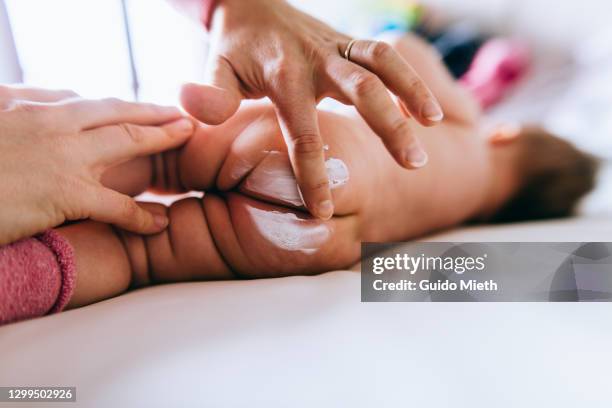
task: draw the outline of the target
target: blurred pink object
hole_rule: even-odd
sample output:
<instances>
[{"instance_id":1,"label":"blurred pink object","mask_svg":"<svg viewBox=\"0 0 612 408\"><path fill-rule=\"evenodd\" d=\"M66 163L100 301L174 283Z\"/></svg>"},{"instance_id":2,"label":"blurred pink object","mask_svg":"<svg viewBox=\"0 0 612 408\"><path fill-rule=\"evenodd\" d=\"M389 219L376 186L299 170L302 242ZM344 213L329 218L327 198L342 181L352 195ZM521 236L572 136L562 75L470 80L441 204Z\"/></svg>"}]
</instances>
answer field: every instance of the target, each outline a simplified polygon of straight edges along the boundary
<instances>
[{"instance_id":1,"label":"blurred pink object","mask_svg":"<svg viewBox=\"0 0 612 408\"><path fill-rule=\"evenodd\" d=\"M201 17L203 23L207 30L210 30L212 22L212 19L213 13L217 6L219 0L203 0L204 8L204 10Z\"/></svg>"},{"instance_id":2,"label":"blurred pink object","mask_svg":"<svg viewBox=\"0 0 612 408\"><path fill-rule=\"evenodd\" d=\"M50 230L34 238L22 240L12 244L0 247L0 325L62 311L68 303L76 286L76 274L73 248L61 235L54 231Z\"/></svg>"},{"instance_id":3,"label":"blurred pink object","mask_svg":"<svg viewBox=\"0 0 612 408\"><path fill-rule=\"evenodd\" d=\"M525 75L531 63L531 55L527 46L523 43L510 39L496 38L488 41L479 49L467 73L460 79L460 83L473 93L483 109L490 107L500 101L508 91L518 83Z\"/></svg>"}]
</instances>

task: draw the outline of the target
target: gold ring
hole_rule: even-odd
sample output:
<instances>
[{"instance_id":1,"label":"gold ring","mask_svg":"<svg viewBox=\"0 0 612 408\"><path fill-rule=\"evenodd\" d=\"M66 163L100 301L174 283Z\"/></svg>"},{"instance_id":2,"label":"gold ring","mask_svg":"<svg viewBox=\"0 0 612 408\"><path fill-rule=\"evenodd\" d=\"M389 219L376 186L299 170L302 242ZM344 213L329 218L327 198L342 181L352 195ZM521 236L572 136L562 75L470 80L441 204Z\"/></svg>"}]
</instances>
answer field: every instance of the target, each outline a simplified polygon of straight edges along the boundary
<instances>
[{"instance_id":1,"label":"gold ring","mask_svg":"<svg viewBox=\"0 0 612 408\"><path fill-rule=\"evenodd\" d=\"M350 57L351 51L353 47L358 40L356 39L352 39L347 46L347 47L344 53L344 58L349 61L350 61Z\"/></svg>"}]
</instances>

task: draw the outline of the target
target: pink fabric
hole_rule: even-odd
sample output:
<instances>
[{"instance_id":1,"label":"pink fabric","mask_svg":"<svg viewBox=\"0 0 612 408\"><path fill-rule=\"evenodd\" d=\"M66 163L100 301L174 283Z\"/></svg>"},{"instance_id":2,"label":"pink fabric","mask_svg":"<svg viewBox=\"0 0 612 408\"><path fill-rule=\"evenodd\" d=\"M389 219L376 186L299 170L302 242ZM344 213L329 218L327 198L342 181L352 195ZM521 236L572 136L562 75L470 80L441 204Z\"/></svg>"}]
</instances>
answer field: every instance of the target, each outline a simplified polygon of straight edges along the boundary
<instances>
[{"instance_id":1,"label":"pink fabric","mask_svg":"<svg viewBox=\"0 0 612 408\"><path fill-rule=\"evenodd\" d=\"M202 0L204 5L203 6L203 10L202 14L201 19L206 29L209 30L211 26L213 13L217 5L219 0Z\"/></svg>"},{"instance_id":2,"label":"pink fabric","mask_svg":"<svg viewBox=\"0 0 612 408\"><path fill-rule=\"evenodd\" d=\"M59 294L53 307L49 312L53 313L61 312L69 302L76 286L76 267L74 254L74 250L70 243L59 234L53 230L49 230L36 238L52 250L57 260L61 273L62 283Z\"/></svg>"},{"instance_id":3,"label":"pink fabric","mask_svg":"<svg viewBox=\"0 0 612 408\"><path fill-rule=\"evenodd\" d=\"M497 38L488 41L479 49L467 73L459 80L476 98L483 109L490 107L501 100L511 88L515 86L526 73L532 60L528 48L522 43L508 39Z\"/></svg>"},{"instance_id":4,"label":"pink fabric","mask_svg":"<svg viewBox=\"0 0 612 408\"><path fill-rule=\"evenodd\" d=\"M26 239L0 248L0 324L5 324L61 311L68 304L76 285L76 274L73 247L60 235L54 231L48 231L34 238Z\"/></svg>"}]
</instances>

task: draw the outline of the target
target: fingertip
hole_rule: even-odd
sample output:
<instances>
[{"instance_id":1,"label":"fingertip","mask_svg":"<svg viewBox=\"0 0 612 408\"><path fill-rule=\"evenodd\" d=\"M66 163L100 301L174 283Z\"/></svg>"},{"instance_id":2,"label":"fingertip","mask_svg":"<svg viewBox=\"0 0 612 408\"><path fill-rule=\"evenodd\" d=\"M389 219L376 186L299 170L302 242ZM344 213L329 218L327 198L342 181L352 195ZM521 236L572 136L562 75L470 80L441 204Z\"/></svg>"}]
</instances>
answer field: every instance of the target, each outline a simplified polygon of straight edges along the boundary
<instances>
[{"instance_id":1,"label":"fingertip","mask_svg":"<svg viewBox=\"0 0 612 408\"><path fill-rule=\"evenodd\" d=\"M140 203L129 197L130 202L129 206L134 210L121 215L124 217L132 212L132 216L124 220L125 226L119 225L120 227L137 234L149 235L161 233L169 226L169 219L165 213L153 211L151 209L143 207L143 203Z\"/></svg>"},{"instance_id":2,"label":"fingertip","mask_svg":"<svg viewBox=\"0 0 612 408\"><path fill-rule=\"evenodd\" d=\"M169 224L169 220L167 216L165 215L157 214L153 216L154 223L155 227L159 230L156 232L160 232L166 229Z\"/></svg>"},{"instance_id":3,"label":"fingertip","mask_svg":"<svg viewBox=\"0 0 612 408\"><path fill-rule=\"evenodd\" d=\"M124 228L129 230L134 233L140 234L147 235L157 234L163 232L167 228L169 224L169 220L167 216L162 214L156 214L148 211L141 208L141 226L137 228Z\"/></svg>"},{"instance_id":4,"label":"fingertip","mask_svg":"<svg viewBox=\"0 0 612 408\"><path fill-rule=\"evenodd\" d=\"M421 111L421 116L424 120L424 125L429 126L435 125L441 122L444 118L444 113L442 109L438 103L432 100L429 100L422 106Z\"/></svg>"},{"instance_id":5,"label":"fingertip","mask_svg":"<svg viewBox=\"0 0 612 408\"><path fill-rule=\"evenodd\" d=\"M311 196L306 198L298 187L298 189L306 208L313 217L326 221L333 217L335 209L331 194L331 190L328 188L324 192L320 189L315 193L316 197Z\"/></svg>"},{"instance_id":6,"label":"fingertip","mask_svg":"<svg viewBox=\"0 0 612 408\"><path fill-rule=\"evenodd\" d=\"M418 169L424 167L428 163L429 159L428 155L425 151L419 144L413 144L400 151L396 157L399 164L408 169Z\"/></svg>"},{"instance_id":7,"label":"fingertip","mask_svg":"<svg viewBox=\"0 0 612 408\"><path fill-rule=\"evenodd\" d=\"M182 138L186 138L193 135L195 129L195 125L193 121L187 118L182 118L168 125L167 124L170 136L175 137Z\"/></svg>"},{"instance_id":8,"label":"fingertip","mask_svg":"<svg viewBox=\"0 0 612 408\"><path fill-rule=\"evenodd\" d=\"M240 105L240 98L230 91L218 87L188 83L182 87L180 99L183 107L190 115L203 122L212 125L217 125L221 124L231 117L238 109Z\"/></svg>"},{"instance_id":9,"label":"fingertip","mask_svg":"<svg viewBox=\"0 0 612 408\"><path fill-rule=\"evenodd\" d=\"M332 217L334 213L334 206L332 201L330 200L323 200L318 204L316 208L316 212L315 216L316 216L321 219L326 221L332 218Z\"/></svg>"}]
</instances>

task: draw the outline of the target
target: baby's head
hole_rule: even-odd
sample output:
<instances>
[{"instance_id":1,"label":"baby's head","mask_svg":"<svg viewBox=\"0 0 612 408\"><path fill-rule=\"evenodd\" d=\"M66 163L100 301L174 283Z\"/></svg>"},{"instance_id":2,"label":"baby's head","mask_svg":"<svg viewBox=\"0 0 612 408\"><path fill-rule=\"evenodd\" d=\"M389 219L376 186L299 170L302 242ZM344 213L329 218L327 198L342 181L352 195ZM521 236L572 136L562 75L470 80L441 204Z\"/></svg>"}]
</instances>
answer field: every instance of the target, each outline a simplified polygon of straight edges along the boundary
<instances>
[{"instance_id":1,"label":"baby's head","mask_svg":"<svg viewBox=\"0 0 612 408\"><path fill-rule=\"evenodd\" d=\"M578 149L570 143L538 127L522 126L506 126L497 128L490 136L490 141L494 154L494 160L506 161L510 169L511 189L506 196L503 204L497 208L490 220L497 222L505 222L563 217L572 215L581 198L593 189L599 162L596 158Z\"/></svg>"}]
</instances>

